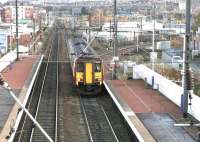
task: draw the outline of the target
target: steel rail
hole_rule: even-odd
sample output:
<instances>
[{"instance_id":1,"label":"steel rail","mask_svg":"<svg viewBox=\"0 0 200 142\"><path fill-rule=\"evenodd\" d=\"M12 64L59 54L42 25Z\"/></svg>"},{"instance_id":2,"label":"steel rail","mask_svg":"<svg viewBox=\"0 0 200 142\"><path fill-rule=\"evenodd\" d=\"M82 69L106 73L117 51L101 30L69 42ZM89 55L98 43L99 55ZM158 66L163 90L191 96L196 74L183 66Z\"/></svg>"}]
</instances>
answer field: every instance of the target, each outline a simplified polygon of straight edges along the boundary
<instances>
[{"instance_id":1,"label":"steel rail","mask_svg":"<svg viewBox=\"0 0 200 142\"><path fill-rule=\"evenodd\" d=\"M33 89L31 90L33 90L31 94L31 96L28 106L27 110L28 109L29 111L31 104L31 100L32 102L34 91L35 93L36 83L38 79L38 75L39 76L37 73L36 80L36 82L34 84ZM24 122L23 121L22 128L21 130L24 130L24 126L26 121L25 120L28 118L27 115L25 115ZM22 133L21 131L19 136L18 141L19 142L21 141ZM32 113L32 115L33 115L33 114Z\"/></svg>"},{"instance_id":2,"label":"steel rail","mask_svg":"<svg viewBox=\"0 0 200 142\"><path fill-rule=\"evenodd\" d=\"M82 101L81 97L80 95L80 99L81 107L83 111L84 116L86 123L89 135L91 142L93 142L93 140L90 128L88 120L86 113L85 108Z\"/></svg>"},{"instance_id":3,"label":"steel rail","mask_svg":"<svg viewBox=\"0 0 200 142\"><path fill-rule=\"evenodd\" d=\"M55 125L55 142L57 142L57 137L58 133L57 135L58 124L57 126L58 122L58 98L59 90L58 92L59 86L59 62L58 64L59 56L59 46L60 42L59 41L60 39L58 35L58 38L57 49L58 47L57 52L57 77L56 81L57 79L56 86L56 114L55 118L56 116Z\"/></svg>"},{"instance_id":4,"label":"steel rail","mask_svg":"<svg viewBox=\"0 0 200 142\"><path fill-rule=\"evenodd\" d=\"M34 118L25 107L16 96L9 85L7 84L9 83L4 82L3 86L10 92L10 94L21 107L29 117L34 123L34 124L38 125L37 126L45 136L50 142L54 142L53 141L51 138L41 126Z\"/></svg>"},{"instance_id":5,"label":"steel rail","mask_svg":"<svg viewBox=\"0 0 200 142\"><path fill-rule=\"evenodd\" d=\"M44 87L45 81L46 81L46 77L48 69L49 63L50 62L47 62L47 65L45 71L44 78L42 83L42 87L40 92L39 99L36 111L35 118L34 116L35 120L37 117L39 108L42 95ZM30 141L31 142L32 142L32 139L35 128L32 128L31 132ZM52 44L50 50L50 51L48 55L48 61L49 61L50 59L51 51L52 53Z\"/></svg>"},{"instance_id":6,"label":"steel rail","mask_svg":"<svg viewBox=\"0 0 200 142\"><path fill-rule=\"evenodd\" d=\"M101 109L103 112L108 123L114 136L116 140L116 142L120 142L119 141L117 137L111 124L109 119L108 118L108 117L103 107L101 107Z\"/></svg>"},{"instance_id":7,"label":"steel rail","mask_svg":"<svg viewBox=\"0 0 200 142\"><path fill-rule=\"evenodd\" d=\"M110 133L109 138L112 138L110 137L111 135L113 139L111 140L114 141L119 142L119 140L111 124L110 120L109 120L107 115L103 107L103 106L100 105L96 99L94 103L92 106L92 102L90 105L90 102L84 102L87 101L87 100L82 99L80 95L80 102L83 113L85 120L89 135L90 139L92 142L95 141L103 140L105 138L106 136L105 134L108 133L104 131L103 133L106 133L104 134L102 136L102 132L99 133L100 134L97 138L96 131L98 133L98 131L94 130L94 132L92 126L97 124L92 124L96 122L92 122L93 121L98 121L97 123L100 125L102 125L101 122L105 123L103 124L108 126L106 127L108 128L104 127L109 130ZM92 111L97 111L95 112L103 117L98 120L98 116L97 119L93 120L91 120L90 116L89 112L87 112L89 108L87 108L87 104L89 103L90 108L91 107L95 104L94 109L96 109ZM103 139L101 139L98 138L99 136ZM105 141L111 141L108 139L106 140ZM91 122L89 122L90 120ZM95 127L97 126L93 126Z\"/></svg>"}]
</instances>

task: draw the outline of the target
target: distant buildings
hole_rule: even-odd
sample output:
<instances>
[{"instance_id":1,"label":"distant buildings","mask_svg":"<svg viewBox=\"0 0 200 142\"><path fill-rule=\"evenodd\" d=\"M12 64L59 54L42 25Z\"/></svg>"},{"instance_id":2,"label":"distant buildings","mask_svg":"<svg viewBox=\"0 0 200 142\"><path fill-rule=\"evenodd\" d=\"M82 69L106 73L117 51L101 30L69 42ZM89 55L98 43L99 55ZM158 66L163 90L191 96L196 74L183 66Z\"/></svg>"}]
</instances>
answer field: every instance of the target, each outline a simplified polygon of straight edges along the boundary
<instances>
[{"instance_id":1,"label":"distant buildings","mask_svg":"<svg viewBox=\"0 0 200 142\"><path fill-rule=\"evenodd\" d=\"M179 0L178 5L179 3L179 10L181 11L185 11L186 7L186 1L184 0Z\"/></svg>"},{"instance_id":2,"label":"distant buildings","mask_svg":"<svg viewBox=\"0 0 200 142\"><path fill-rule=\"evenodd\" d=\"M118 22L118 31L129 32L150 32L150 34L153 30L154 21L149 21L143 20L142 21L130 22ZM157 21L155 21L155 30L159 33L164 34L169 34L176 35L185 33L185 24L169 23L161 23ZM111 23L107 22L103 24L102 29L104 31L109 31L110 29L110 24ZM142 23L142 27L141 25Z\"/></svg>"},{"instance_id":3,"label":"distant buildings","mask_svg":"<svg viewBox=\"0 0 200 142\"><path fill-rule=\"evenodd\" d=\"M1 13L2 21L6 23L11 23L12 21L12 12L10 8L11 7L3 7L2 14Z\"/></svg>"},{"instance_id":4,"label":"distant buildings","mask_svg":"<svg viewBox=\"0 0 200 142\"><path fill-rule=\"evenodd\" d=\"M35 34L39 33L43 26L47 25L47 14L46 10L40 7L34 6L26 2L23 2L23 3L19 1L18 8L18 19L19 25L18 29L19 35L19 45L22 46L30 47L31 43L33 42L34 38L33 38ZM16 28L15 24L16 20L16 12L15 1L10 1L12 2L5 3L4 5L0 5L0 55L3 54L16 47L15 42L16 44Z\"/></svg>"},{"instance_id":5,"label":"distant buildings","mask_svg":"<svg viewBox=\"0 0 200 142\"><path fill-rule=\"evenodd\" d=\"M7 5L3 7L2 14L1 13L3 21L3 22L8 23L16 22L15 21L16 13L16 9L14 5ZM33 18L34 10L33 6L25 5L21 5L19 6L18 7L18 19L21 20L32 20Z\"/></svg>"}]
</instances>

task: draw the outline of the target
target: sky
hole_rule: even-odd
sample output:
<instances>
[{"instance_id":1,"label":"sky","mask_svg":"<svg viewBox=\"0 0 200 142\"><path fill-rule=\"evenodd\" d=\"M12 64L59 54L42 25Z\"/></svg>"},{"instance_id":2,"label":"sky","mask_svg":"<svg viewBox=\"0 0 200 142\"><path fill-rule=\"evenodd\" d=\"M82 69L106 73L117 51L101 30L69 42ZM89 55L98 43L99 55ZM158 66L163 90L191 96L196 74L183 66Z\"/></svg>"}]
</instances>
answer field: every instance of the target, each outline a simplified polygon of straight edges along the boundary
<instances>
[{"instance_id":1,"label":"sky","mask_svg":"<svg viewBox=\"0 0 200 142\"><path fill-rule=\"evenodd\" d=\"M0 0L1 3L4 3L8 0Z\"/></svg>"},{"instance_id":2,"label":"sky","mask_svg":"<svg viewBox=\"0 0 200 142\"><path fill-rule=\"evenodd\" d=\"M49 1L82 1L82 0L49 0ZM0 0L1 3L4 3L10 0ZM30 0L24 0L24 1L30 1ZM23 1L23 0L18 0L18 1ZM95 0L92 1L95 1ZM47 0L48 1L48 0Z\"/></svg>"},{"instance_id":3,"label":"sky","mask_svg":"<svg viewBox=\"0 0 200 142\"><path fill-rule=\"evenodd\" d=\"M45 0L48 1L59 1L57 2L62 1L72 2L75 1L89 1L87 0ZM10 0L0 0L1 3L5 3L6 2ZM30 0L17 0L20 1L32 1ZM92 1L99 1L97 0L89 0ZM121 1L127 1L125 0L118 0ZM37 0L40 1L45 1L43 0ZM171 0L167 0L169 1ZM13 1L14 0L12 0L12 1ZM163 0L163 1L164 1L165 0Z\"/></svg>"}]
</instances>

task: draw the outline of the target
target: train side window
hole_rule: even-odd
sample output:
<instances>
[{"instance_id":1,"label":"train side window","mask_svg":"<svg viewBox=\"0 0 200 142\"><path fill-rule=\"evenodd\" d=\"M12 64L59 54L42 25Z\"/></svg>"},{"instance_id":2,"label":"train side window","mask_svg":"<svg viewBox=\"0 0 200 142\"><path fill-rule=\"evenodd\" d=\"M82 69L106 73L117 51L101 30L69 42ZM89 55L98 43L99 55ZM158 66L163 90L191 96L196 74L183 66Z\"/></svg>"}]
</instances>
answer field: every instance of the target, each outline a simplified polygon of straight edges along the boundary
<instances>
[{"instance_id":1,"label":"train side window","mask_svg":"<svg viewBox=\"0 0 200 142\"><path fill-rule=\"evenodd\" d=\"M95 72L101 72L101 64L99 63L95 63Z\"/></svg>"},{"instance_id":2,"label":"train side window","mask_svg":"<svg viewBox=\"0 0 200 142\"><path fill-rule=\"evenodd\" d=\"M77 63L77 72L83 72L84 70L84 64L82 63Z\"/></svg>"}]
</instances>

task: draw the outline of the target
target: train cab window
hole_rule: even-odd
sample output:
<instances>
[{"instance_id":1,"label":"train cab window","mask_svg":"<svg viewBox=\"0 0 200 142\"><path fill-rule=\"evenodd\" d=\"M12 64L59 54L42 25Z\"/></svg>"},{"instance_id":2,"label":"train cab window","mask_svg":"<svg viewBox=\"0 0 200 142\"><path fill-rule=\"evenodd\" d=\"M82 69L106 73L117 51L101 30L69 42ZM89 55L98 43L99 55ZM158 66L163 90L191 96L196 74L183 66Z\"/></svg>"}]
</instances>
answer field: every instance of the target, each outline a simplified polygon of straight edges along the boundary
<instances>
[{"instance_id":1,"label":"train cab window","mask_svg":"<svg viewBox=\"0 0 200 142\"><path fill-rule=\"evenodd\" d=\"M95 72L101 72L101 64L99 63L95 63L95 64L94 68Z\"/></svg>"},{"instance_id":2,"label":"train cab window","mask_svg":"<svg viewBox=\"0 0 200 142\"><path fill-rule=\"evenodd\" d=\"M77 63L77 72L83 72L84 70L84 64L82 63Z\"/></svg>"}]
</instances>

